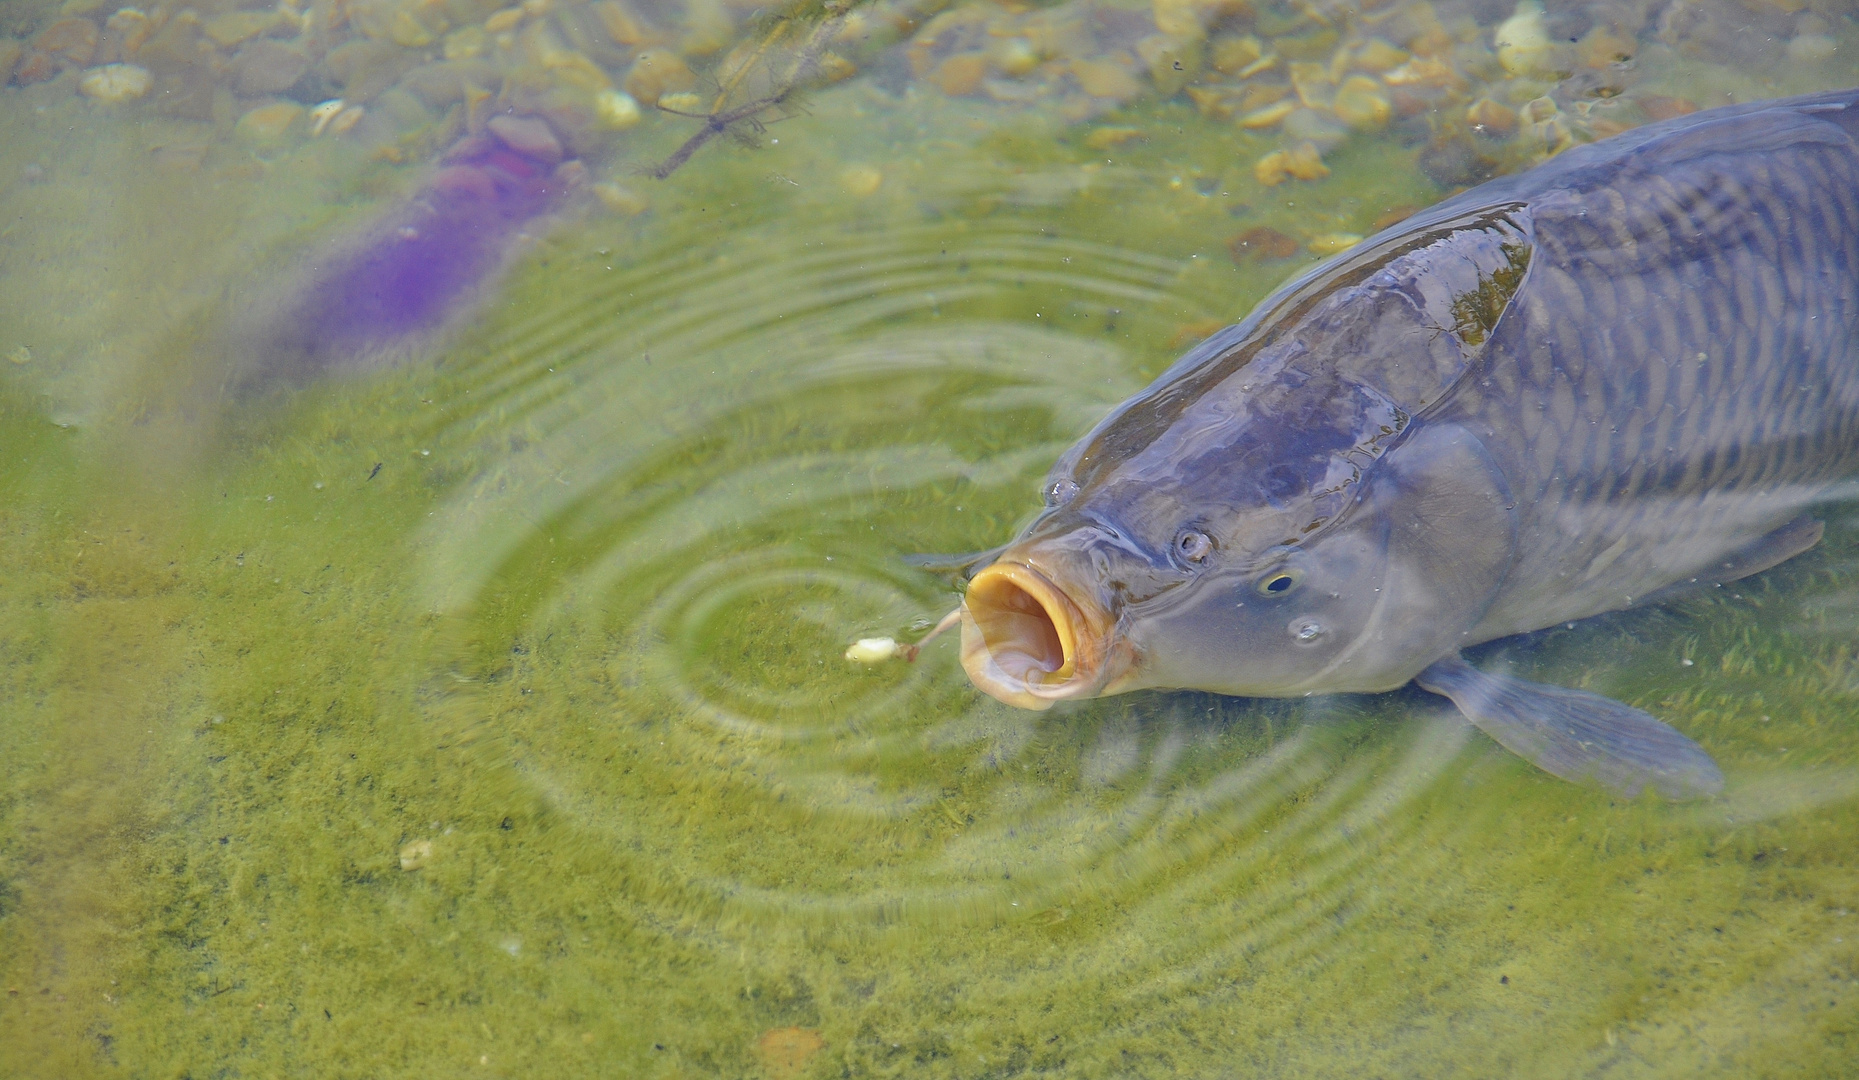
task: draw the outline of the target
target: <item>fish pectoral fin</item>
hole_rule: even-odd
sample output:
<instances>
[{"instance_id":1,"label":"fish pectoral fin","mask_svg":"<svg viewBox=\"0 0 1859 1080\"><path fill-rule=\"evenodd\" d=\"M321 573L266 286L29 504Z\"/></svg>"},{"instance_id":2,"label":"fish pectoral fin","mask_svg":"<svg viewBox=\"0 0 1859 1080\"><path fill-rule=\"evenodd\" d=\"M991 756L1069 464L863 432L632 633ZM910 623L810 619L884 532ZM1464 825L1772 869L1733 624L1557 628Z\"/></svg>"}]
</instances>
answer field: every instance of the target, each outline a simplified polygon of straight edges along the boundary
<instances>
[{"instance_id":1,"label":"fish pectoral fin","mask_svg":"<svg viewBox=\"0 0 1859 1080\"><path fill-rule=\"evenodd\" d=\"M1645 712L1596 694L1480 672L1455 654L1427 667L1413 681L1423 689L1449 698L1472 723L1509 750L1555 776L1579 783L1593 782L1631 799L1649 784L1670 800L1712 796L1723 789L1723 776L1710 755L1689 738Z\"/></svg>"},{"instance_id":2,"label":"fish pectoral fin","mask_svg":"<svg viewBox=\"0 0 1859 1080\"><path fill-rule=\"evenodd\" d=\"M1765 571L1809 550L1818 543L1824 532L1824 524L1804 514L1729 556L1709 571L1709 581L1720 583L1737 580Z\"/></svg>"},{"instance_id":3,"label":"fish pectoral fin","mask_svg":"<svg viewBox=\"0 0 1859 1080\"><path fill-rule=\"evenodd\" d=\"M1746 578L1770 569L1809 550L1818 543L1824 532L1824 523L1804 514L1722 558L1699 572L1695 578L1667 586L1643 597L1641 604L1656 604L1686 596L1706 588Z\"/></svg>"}]
</instances>

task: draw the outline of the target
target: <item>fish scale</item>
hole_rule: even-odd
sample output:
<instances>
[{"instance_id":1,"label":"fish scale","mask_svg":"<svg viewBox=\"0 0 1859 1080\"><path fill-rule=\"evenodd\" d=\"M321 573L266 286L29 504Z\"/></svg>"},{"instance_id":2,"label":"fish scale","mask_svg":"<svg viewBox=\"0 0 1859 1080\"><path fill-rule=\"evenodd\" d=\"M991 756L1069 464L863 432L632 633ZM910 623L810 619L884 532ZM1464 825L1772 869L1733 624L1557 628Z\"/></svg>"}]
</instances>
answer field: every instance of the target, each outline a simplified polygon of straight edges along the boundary
<instances>
[{"instance_id":1,"label":"fish scale","mask_svg":"<svg viewBox=\"0 0 1859 1080\"><path fill-rule=\"evenodd\" d=\"M1859 90L1696 113L1572 151L1530 172L1471 189L1311 270L1194 350L1095 427L1047 476L1048 509L972 579L962 612L964 666L982 690L1022 707L1152 686L1263 696L1386 691L1410 682L1447 697L1497 741L1552 773L1634 794L1649 785L1674 798L1713 793L1724 779L1705 749L1650 715L1598 695L1479 672L1459 655L1469 645L1647 602L1689 584L1748 576L1812 547L1822 528L1803 512L1847 490L1859 458Z\"/></svg>"},{"instance_id":2,"label":"fish scale","mask_svg":"<svg viewBox=\"0 0 1859 1080\"><path fill-rule=\"evenodd\" d=\"M1859 213L1851 194L1859 187L1859 156L1850 148L1814 143L1793 151L1786 163L1769 154L1706 153L1652 175L1625 169L1605 188L1548 196L1531 205L1536 244L1532 268L1548 288L1525 285L1492 344L1488 364L1514 363L1543 401L1561 443L1547 472L1528 446L1506 452L1500 439L1488 443L1529 509L1519 520L1519 562L1565 567L1553 588L1590 569L1592 554L1630 534L1641 557L1612 564L1579 594L1554 597L1561 615L1622 607L1668 583L1673 562L1686 562L1703 527L1747 544L1789 518L1798 507L1749 501L1712 513L1699 500L1734 488L1820 487L1849 475L1859 461L1859 411L1846 404L1859 389L1851 317L1859 265ZM1506 587L1473 637L1503 636L1542 624L1545 587L1525 577ZM1517 401L1474 391L1429 418L1461 418L1497 429L1516 413ZM1594 404L1587 424L1571 423L1575 396ZM1578 536L1551 525L1573 511L1585 524ZM1552 490L1557 476L1583 478L1581 485ZM1675 413L1669 431L1648 419ZM1584 322L1569 318L1570 307L1597 316ZM1631 514L1617 510L1625 500L1642 500ZM1568 177L1544 177L1550 191ZM1779 219L1768 207L1790 207ZM1580 396L1565 388L1586 383Z\"/></svg>"}]
</instances>

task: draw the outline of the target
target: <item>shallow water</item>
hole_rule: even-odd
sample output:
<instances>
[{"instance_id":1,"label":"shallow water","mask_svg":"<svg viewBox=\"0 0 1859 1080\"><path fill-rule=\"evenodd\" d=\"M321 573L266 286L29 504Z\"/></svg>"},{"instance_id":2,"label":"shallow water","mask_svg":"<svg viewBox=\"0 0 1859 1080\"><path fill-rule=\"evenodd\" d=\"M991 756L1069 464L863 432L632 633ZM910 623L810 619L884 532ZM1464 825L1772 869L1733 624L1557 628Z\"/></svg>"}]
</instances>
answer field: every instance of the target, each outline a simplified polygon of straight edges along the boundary
<instances>
[{"instance_id":1,"label":"shallow water","mask_svg":"<svg viewBox=\"0 0 1859 1080\"><path fill-rule=\"evenodd\" d=\"M1474 659L1646 707L1703 743L1730 778L1721 800L1631 803L1545 777L1422 692L1262 702L1154 692L1025 714L976 693L944 638L914 662L855 666L842 653L858 637L917 638L960 597L902 555L992 548L1031 515L1048 464L1106 411L1343 235L1442 197L1455 183L1418 122L1344 135L1323 149L1328 178L1262 185L1253 163L1291 140L1148 85L1119 102L1031 92L948 96L898 58L908 32L741 145L718 138L662 183L642 174L700 126L668 113L584 144L585 191L512 242L511 264L445 325L334 372L256 379L237 330L301 287L304 266L418 195L455 130L439 111L393 130L255 141L235 125L248 100L209 93L204 117L77 94L78 71L0 91L0 497L0 1069L6 1076L844 1076L1843 1075L1859 1046L1859 506L1827 507L1827 541L1781 568L1703 596L1493 644ZM1544 83L1577 138L1643 100L1716 104L1854 83L1852 10L1751 3L1615 11L1638 45L1618 113L1578 111L1579 79ZM1495 98L1531 81L1477 60L1506 11L1438 6ZM24 42L57 16L21 3L1 28ZM1296 9L1263 8L1257 31L1311 35ZM1519 168L1546 151L1493 142L1493 167ZM1290 255L1261 259L1240 239L1293 241ZM1461 116L1476 86L1430 108Z\"/></svg>"}]
</instances>

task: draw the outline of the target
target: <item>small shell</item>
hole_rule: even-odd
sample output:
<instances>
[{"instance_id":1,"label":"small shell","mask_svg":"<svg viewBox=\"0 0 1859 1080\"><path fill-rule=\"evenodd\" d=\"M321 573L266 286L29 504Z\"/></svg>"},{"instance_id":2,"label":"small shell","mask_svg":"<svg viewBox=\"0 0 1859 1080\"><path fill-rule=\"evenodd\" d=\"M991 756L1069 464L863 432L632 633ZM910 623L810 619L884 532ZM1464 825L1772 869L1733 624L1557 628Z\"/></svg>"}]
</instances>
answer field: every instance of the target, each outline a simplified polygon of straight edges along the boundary
<instances>
[{"instance_id":1,"label":"small shell","mask_svg":"<svg viewBox=\"0 0 1859 1080\"><path fill-rule=\"evenodd\" d=\"M846 659L857 663L874 664L888 660L899 654L899 644L893 639L888 637L860 639L844 653Z\"/></svg>"},{"instance_id":2,"label":"small shell","mask_svg":"<svg viewBox=\"0 0 1859 1080\"><path fill-rule=\"evenodd\" d=\"M343 99L329 99L311 108L308 114L313 136L320 136L331 121L345 106Z\"/></svg>"}]
</instances>

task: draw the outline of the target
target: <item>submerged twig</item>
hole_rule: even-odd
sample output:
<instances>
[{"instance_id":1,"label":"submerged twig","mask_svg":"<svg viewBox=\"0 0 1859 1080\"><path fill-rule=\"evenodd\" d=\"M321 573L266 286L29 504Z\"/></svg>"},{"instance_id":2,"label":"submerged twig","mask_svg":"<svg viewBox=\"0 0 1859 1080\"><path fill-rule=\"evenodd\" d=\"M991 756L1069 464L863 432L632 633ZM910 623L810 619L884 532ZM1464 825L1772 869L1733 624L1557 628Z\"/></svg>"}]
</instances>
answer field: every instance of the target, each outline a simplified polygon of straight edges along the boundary
<instances>
[{"instance_id":1,"label":"submerged twig","mask_svg":"<svg viewBox=\"0 0 1859 1080\"><path fill-rule=\"evenodd\" d=\"M651 175L660 180L666 179L687 161L699 149L714 137L724 133L734 124L753 117L760 112L780 104L795 88L791 86L779 94L759 99L726 111L695 116L705 121L704 127L688 139L670 156L651 170ZM678 115L689 115L670 110L663 110Z\"/></svg>"},{"instance_id":2,"label":"submerged twig","mask_svg":"<svg viewBox=\"0 0 1859 1080\"><path fill-rule=\"evenodd\" d=\"M662 111L703 120L704 126L689 138L675 152L650 171L655 178L665 180L711 140L743 122L755 122L759 114L783 104L818 74L828 46L841 27L846 16L861 0L828 0L821 6L828 13L808 37L785 76L771 80L772 92L740 105L725 109L724 105L742 85L752 71L761 66L766 57L796 26L795 16L782 16L746 57L721 80L709 113L691 114L661 107Z\"/></svg>"}]
</instances>

